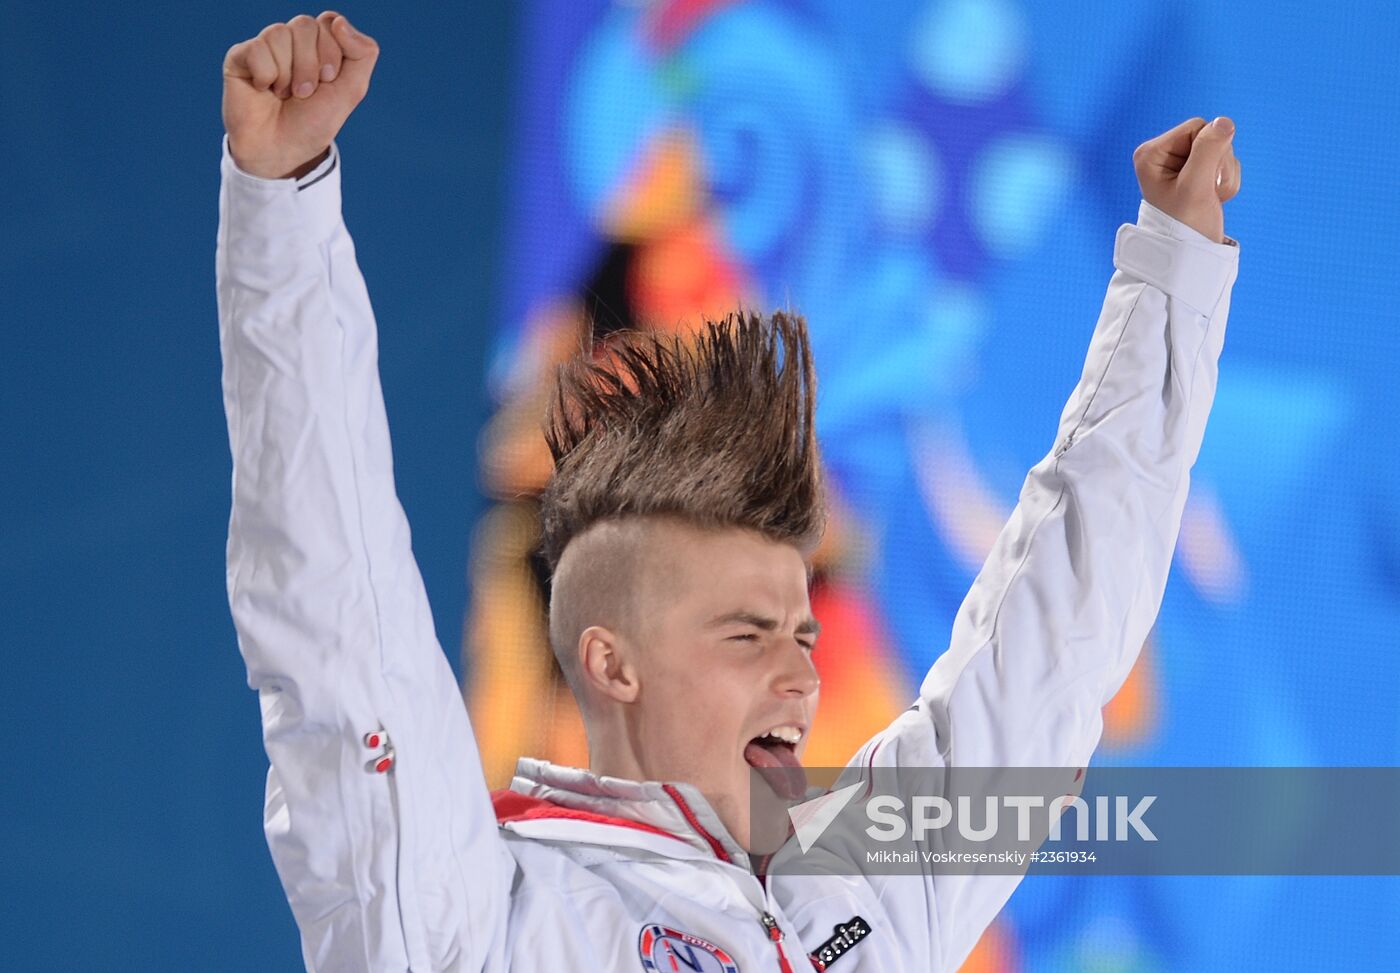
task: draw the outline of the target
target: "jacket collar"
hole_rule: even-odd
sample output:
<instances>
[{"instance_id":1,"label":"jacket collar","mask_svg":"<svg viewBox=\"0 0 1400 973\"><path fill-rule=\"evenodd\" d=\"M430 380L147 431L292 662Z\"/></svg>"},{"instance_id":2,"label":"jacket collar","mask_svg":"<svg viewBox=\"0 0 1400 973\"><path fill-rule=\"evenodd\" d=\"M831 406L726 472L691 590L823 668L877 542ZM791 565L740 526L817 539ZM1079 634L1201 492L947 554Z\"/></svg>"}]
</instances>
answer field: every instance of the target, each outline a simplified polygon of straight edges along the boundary
<instances>
[{"instance_id":1,"label":"jacket collar","mask_svg":"<svg viewBox=\"0 0 1400 973\"><path fill-rule=\"evenodd\" d=\"M628 780L594 774L588 770L557 765L534 758L520 758L510 789L492 794L499 825L526 836L585 841L596 844L641 847L674 857L707 857L749 868L749 857L730 834L706 799L691 784Z\"/></svg>"}]
</instances>

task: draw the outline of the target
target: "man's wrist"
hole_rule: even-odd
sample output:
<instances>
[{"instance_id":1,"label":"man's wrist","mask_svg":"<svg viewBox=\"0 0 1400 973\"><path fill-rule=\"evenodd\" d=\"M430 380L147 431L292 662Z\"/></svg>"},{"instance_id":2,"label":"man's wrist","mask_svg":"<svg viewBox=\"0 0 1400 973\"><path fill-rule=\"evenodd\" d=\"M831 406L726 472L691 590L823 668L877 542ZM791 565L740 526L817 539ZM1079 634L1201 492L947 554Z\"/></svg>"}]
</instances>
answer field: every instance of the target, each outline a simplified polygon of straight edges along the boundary
<instances>
[{"instance_id":1,"label":"man's wrist","mask_svg":"<svg viewBox=\"0 0 1400 973\"><path fill-rule=\"evenodd\" d=\"M261 163L251 160L240 159L230 143L230 153L237 168L246 174L267 180L297 179L307 175L324 162L330 154L331 149L329 145L310 160L291 168L285 161L275 161L268 163Z\"/></svg>"},{"instance_id":2,"label":"man's wrist","mask_svg":"<svg viewBox=\"0 0 1400 973\"><path fill-rule=\"evenodd\" d=\"M330 153L330 148L328 145L324 150L309 161L278 178L300 178L311 172L327 159Z\"/></svg>"},{"instance_id":3,"label":"man's wrist","mask_svg":"<svg viewBox=\"0 0 1400 973\"><path fill-rule=\"evenodd\" d=\"M1169 237L1205 245L1209 247L1223 247L1238 248L1238 241L1223 233L1221 241L1216 241L1195 228L1171 215L1143 198L1139 206L1138 225Z\"/></svg>"}]
</instances>

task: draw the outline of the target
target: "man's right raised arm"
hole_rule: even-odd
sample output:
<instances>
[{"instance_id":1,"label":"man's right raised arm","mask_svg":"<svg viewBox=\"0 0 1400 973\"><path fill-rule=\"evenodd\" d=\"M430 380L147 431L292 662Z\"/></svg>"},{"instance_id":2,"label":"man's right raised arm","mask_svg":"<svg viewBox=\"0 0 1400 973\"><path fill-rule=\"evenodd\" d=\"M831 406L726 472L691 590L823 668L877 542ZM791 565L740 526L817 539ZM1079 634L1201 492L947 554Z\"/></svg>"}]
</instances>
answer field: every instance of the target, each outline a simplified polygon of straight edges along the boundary
<instances>
[{"instance_id":1,"label":"man's right raised arm","mask_svg":"<svg viewBox=\"0 0 1400 973\"><path fill-rule=\"evenodd\" d=\"M297 179L256 176L234 159L231 125L223 145L216 266L224 399L234 470L227 556L227 590L250 685L259 693L269 769L263 827L301 934L307 970L486 970L501 953L514 864L498 834L474 739L455 679L436 637L425 591L411 550L409 526L395 492L388 429L378 374L376 322L340 210L340 156L333 141L323 162ZM366 734L386 734L394 759L390 770L375 769L385 746L367 747ZM239 44L225 63L225 121L229 124L229 68ZM310 26L344 21L329 11ZM306 29L301 17L283 27ZM270 83L259 93L276 98Z\"/></svg>"}]
</instances>

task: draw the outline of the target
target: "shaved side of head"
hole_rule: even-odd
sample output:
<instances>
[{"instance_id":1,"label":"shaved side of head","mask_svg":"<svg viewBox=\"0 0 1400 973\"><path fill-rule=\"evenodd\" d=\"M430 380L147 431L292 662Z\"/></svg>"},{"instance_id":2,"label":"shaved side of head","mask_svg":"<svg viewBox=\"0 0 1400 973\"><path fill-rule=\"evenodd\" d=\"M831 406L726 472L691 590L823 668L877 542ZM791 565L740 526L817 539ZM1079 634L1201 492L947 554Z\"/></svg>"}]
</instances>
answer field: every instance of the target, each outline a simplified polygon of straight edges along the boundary
<instances>
[{"instance_id":1,"label":"shaved side of head","mask_svg":"<svg viewBox=\"0 0 1400 973\"><path fill-rule=\"evenodd\" d=\"M656 594L675 582L676 565L663 552L667 517L626 516L597 521L573 539L561 557L553 573L549 611L549 637L552 650L573 693L586 711L590 701L579 670L579 638L589 626L603 626L637 645L646 643L649 610Z\"/></svg>"}]
</instances>

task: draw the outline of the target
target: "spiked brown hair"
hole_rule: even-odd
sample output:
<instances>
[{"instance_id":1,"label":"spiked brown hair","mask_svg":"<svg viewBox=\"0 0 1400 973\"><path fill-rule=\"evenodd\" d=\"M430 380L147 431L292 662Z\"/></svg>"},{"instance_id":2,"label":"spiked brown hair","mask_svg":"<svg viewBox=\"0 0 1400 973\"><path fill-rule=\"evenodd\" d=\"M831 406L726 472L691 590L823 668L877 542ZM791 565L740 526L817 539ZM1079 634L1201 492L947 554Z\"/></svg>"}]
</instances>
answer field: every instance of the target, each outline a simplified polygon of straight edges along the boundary
<instances>
[{"instance_id":1,"label":"spiked brown hair","mask_svg":"<svg viewBox=\"0 0 1400 973\"><path fill-rule=\"evenodd\" d=\"M702 527L751 529L773 540L790 543L808 557L821 539L827 516L814 424L815 374L805 321L800 316L778 311L767 317L739 310L718 321L706 320L692 340L640 331L612 335L607 358L597 359L586 352L561 365L545 421L545 435L556 467L541 497L542 551L552 573L570 540L598 521L634 515L671 515Z\"/></svg>"}]
</instances>

